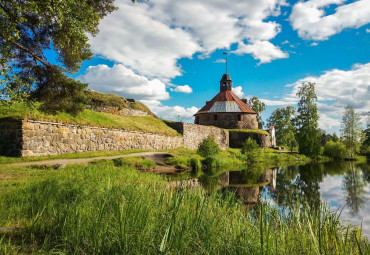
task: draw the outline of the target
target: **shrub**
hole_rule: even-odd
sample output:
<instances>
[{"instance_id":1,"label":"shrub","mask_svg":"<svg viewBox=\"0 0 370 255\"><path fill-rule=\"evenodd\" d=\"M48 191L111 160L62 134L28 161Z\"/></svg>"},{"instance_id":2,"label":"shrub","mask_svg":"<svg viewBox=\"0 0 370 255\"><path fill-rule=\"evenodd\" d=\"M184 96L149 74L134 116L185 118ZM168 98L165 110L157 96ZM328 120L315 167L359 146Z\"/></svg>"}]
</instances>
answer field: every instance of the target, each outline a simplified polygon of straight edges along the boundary
<instances>
[{"instance_id":1,"label":"shrub","mask_svg":"<svg viewBox=\"0 0 370 255\"><path fill-rule=\"evenodd\" d=\"M197 152L200 156L207 157L211 157L216 155L220 153L221 150L215 140L214 136L208 136L207 138L202 141L202 142L199 146Z\"/></svg>"},{"instance_id":2,"label":"shrub","mask_svg":"<svg viewBox=\"0 0 370 255\"><path fill-rule=\"evenodd\" d=\"M214 157L208 157L203 160L202 159L202 164L208 168L206 169L209 169L216 168L220 166L220 160Z\"/></svg>"},{"instance_id":3,"label":"shrub","mask_svg":"<svg viewBox=\"0 0 370 255\"><path fill-rule=\"evenodd\" d=\"M190 165L192 169L192 170L197 171L201 169L202 167L202 165L199 159L197 158L191 158L190 161Z\"/></svg>"},{"instance_id":4,"label":"shrub","mask_svg":"<svg viewBox=\"0 0 370 255\"><path fill-rule=\"evenodd\" d=\"M340 142L336 142L330 141L326 143L324 147L324 155L329 157L331 158L340 159L344 159L346 156L346 148L344 144Z\"/></svg>"},{"instance_id":5,"label":"shrub","mask_svg":"<svg viewBox=\"0 0 370 255\"><path fill-rule=\"evenodd\" d=\"M242 153L245 154L249 152L251 152L260 148L259 146L254 139L250 138L249 138L245 140L242 145Z\"/></svg>"}]
</instances>

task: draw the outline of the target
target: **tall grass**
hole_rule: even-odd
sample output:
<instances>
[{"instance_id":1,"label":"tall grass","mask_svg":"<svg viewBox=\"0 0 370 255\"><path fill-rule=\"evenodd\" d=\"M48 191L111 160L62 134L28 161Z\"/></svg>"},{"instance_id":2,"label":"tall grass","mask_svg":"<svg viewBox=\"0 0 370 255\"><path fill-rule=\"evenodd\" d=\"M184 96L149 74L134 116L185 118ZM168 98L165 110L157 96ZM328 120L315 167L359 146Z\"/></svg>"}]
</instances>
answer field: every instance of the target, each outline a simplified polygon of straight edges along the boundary
<instances>
[{"instance_id":1,"label":"tall grass","mask_svg":"<svg viewBox=\"0 0 370 255\"><path fill-rule=\"evenodd\" d=\"M284 211L275 207L263 204L254 211L246 211L233 193L227 192L209 195L200 189L184 190L170 190L166 188L166 182L159 176L139 172L125 164L104 161L90 166L71 166L59 171L33 169L33 175L24 179L2 182L0 201L0 226L17 226L22 227L14 233L0 234L0 253L9 254L35 253L78 254L276 254L365 254L369 252L368 242L361 239L361 233L349 227L344 227L339 223L338 214L333 214L324 206L321 211L312 211L307 204L296 204ZM32 171L29 167L23 171Z\"/></svg>"}]
</instances>

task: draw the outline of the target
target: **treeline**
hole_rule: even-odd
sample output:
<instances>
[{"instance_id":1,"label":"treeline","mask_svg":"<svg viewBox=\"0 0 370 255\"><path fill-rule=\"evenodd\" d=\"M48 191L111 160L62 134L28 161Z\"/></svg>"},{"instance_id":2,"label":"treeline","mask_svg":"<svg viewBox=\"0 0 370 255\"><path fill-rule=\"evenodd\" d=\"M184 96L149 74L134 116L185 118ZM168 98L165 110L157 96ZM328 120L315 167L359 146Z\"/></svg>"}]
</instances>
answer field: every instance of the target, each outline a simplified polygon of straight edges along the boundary
<instances>
[{"instance_id":1,"label":"treeline","mask_svg":"<svg viewBox=\"0 0 370 255\"><path fill-rule=\"evenodd\" d=\"M370 112L366 113L368 117L365 130L363 127L360 114L356 113L352 106L348 105L345 110L341 123L341 132L340 137L336 134L327 134L325 131L318 128L318 124L319 116L316 102L317 98L315 91L315 87L313 83L308 82L300 86L296 95L299 97L298 108L288 106L276 109L267 120L266 127L274 126L277 145L287 147L292 151L298 149L298 152L312 158L318 158L321 154L334 159L353 159L356 155L361 154L370 157Z\"/></svg>"}]
</instances>

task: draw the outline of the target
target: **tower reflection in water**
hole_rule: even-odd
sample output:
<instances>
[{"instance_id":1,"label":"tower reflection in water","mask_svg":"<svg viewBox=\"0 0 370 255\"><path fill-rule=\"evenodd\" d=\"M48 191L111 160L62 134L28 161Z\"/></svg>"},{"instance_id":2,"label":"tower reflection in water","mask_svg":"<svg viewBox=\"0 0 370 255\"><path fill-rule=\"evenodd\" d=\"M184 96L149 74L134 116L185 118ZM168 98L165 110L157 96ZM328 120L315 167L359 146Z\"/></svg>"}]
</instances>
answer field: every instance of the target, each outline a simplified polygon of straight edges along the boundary
<instances>
[{"instance_id":1,"label":"tower reflection in water","mask_svg":"<svg viewBox=\"0 0 370 255\"><path fill-rule=\"evenodd\" d=\"M277 168L273 169L266 169L263 174L260 174L256 176L250 175L250 171L236 171L224 172L220 174L204 173L198 178L194 178L178 181L173 181L169 183L169 187L174 188L192 188L203 187L208 193L219 192L224 192L228 191L236 194L238 198L240 198L243 204L247 206L247 208L253 208L258 204L260 197L260 191L264 186L268 186L272 192L276 189Z\"/></svg>"}]
</instances>

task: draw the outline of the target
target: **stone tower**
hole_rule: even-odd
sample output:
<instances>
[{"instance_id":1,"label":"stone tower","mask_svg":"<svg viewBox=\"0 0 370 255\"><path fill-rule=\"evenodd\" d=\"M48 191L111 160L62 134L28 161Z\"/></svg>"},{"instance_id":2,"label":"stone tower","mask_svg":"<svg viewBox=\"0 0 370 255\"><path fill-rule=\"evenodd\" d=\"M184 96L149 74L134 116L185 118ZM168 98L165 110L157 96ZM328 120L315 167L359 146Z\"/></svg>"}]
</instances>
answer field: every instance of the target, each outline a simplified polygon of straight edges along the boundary
<instances>
[{"instance_id":1,"label":"stone tower","mask_svg":"<svg viewBox=\"0 0 370 255\"><path fill-rule=\"evenodd\" d=\"M205 106L200 109L195 115L195 124L216 126L217 127L231 129L258 129L258 124L257 113L249 107L246 103L246 99L239 99L232 91L232 81L229 74L225 73L222 77L220 83L220 91L211 101L207 101Z\"/></svg>"}]
</instances>

